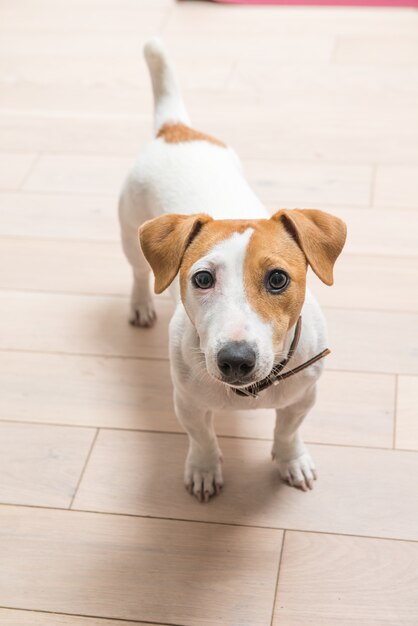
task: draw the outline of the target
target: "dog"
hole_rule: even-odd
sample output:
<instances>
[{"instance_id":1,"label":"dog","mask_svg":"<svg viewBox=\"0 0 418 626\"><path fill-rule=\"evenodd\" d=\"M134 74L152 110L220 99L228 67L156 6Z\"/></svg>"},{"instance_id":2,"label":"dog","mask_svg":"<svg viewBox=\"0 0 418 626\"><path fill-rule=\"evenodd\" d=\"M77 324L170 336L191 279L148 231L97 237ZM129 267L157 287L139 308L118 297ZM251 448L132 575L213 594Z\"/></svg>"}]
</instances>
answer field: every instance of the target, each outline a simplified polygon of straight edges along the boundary
<instances>
[{"instance_id":1,"label":"dog","mask_svg":"<svg viewBox=\"0 0 418 626\"><path fill-rule=\"evenodd\" d=\"M125 181L120 195L119 212L123 250L133 269L130 321L135 326L150 327L156 318L149 282L150 267L154 275L157 295L170 287L178 301L169 329L169 346L175 413L190 437L184 473L185 487L200 501L207 501L222 490L222 456L212 422L213 410L230 409L275 408L277 417L271 454L284 481L305 491L312 488L317 475L314 463L299 434L299 426L315 402L316 383L323 369L323 358L326 354L326 324L318 304L305 284L308 265L327 286L333 284L333 267L346 241L346 226L340 219L322 211L310 209L281 209L271 216L245 180L237 154L222 141L192 128L169 57L160 39L152 39L145 45L144 54L151 76L154 98L155 139L145 148Z\"/></svg>"}]
</instances>

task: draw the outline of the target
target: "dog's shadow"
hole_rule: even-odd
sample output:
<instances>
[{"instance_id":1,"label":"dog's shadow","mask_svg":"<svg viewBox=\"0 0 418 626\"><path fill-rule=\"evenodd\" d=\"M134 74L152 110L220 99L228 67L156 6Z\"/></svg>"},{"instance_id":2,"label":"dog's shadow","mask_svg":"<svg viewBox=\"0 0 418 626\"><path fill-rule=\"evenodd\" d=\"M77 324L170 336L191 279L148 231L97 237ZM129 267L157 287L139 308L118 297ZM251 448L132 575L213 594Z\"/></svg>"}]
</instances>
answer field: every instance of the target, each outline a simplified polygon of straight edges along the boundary
<instances>
[{"instance_id":1,"label":"dog's shadow","mask_svg":"<svg viewBox=\"0 0 418 626\"><path fill-rule=\"evenodd\" d=\"M157 360L115 359L113 367L108 376L113 372L115 381L109 381L108 387L122 387L109 395L112 403L116 400L116 406L110 410L118 413L118 428L128 427L132 432L131 439L138 442L140 453L129 458L131 465L129 474L138 477L138 492L131 494L141 514L153 515L155 509L160 517L172 517L173 510L178 511L180 518L207 521L240 524L261 520L272 501L277 504L284 490L289 489L280 480L277 469L270 457L271 441L256 438L273 435L274 418L264 410L250 412L223 411L215 416L215 428L220 436L220 444L224 458L223 466L225 485L223 492L208 503L201 504L186 492L183 485L183 470L187 449L187 437L175 417L172 399L172 387L167 359L161 359L159 350ZM158 321L152 330L131 327L127 321L128 302L124 298L120 298L103 307L103 315L97 321L96 334L103 333L109 354L134 356L143 344L148 354L154 337L160 347L167 337L167 324L170 313L166 302L157 299ZM164 503L159 505L159 493ZM260 427L261 419L265 423Z\"/></svg>"},{"instance_id":2,"label":"dog's shadow","mask_svg":"<svg viewBox=\"0 0 418 626\"><path fill-rule=\"evenodd\" d=\"M222 494L211 499L209 503L200 503L185 490L183 483L183 471L188 445L187 437L175 417L172 401L172 388L167 361L150 361L146 368L133 358L130 362L128 384L123 385L123 403L118 404L118 411L129 413L129 418L121 415L121 424L128 424L132 432L126 434L128 442L138 446L138 455L132 454L127 457L129 476L139 477L130 484L131 493L123 504L127 508L126 512L159 517L197 520L202 521L252 525L265 525L264 520L272 515L271 508L276 509L283 495L289 488L281 482L277 468L270 458L271 441L241 438L242 429L247 435L272 433L274 422L271 415L262 410L244 414L240 411L223 411L215 416L215 428L221 435L219 439L224 458L223 469L225 484ZM124 354L124 346L128 343L139 346L143 342L147 344L152 341L151 334L159 337L159 344L167 331L167 315L160 317L153 330L133 328L126 321L126 301L121 299L119 304L112 303L111 309L103 313L103 332L109 333L109 315L116 323L126 326L112 340L114 352L119 352L116 346L119 336L121 340L120 354ZM121 370L114 373L117 380L122 382L128 374L125 360L115 359ZM153 376L161 377L164 384L152 385ZM258 419L266 422L263 427L253 424ZM159 397L150 397L150 390L156 393ZM245 421L244 429L240 428L240 420ZM162 302L157 299L157 310ZM135 416L136 405L139 411Z\"/></svg>"}]
</instances>

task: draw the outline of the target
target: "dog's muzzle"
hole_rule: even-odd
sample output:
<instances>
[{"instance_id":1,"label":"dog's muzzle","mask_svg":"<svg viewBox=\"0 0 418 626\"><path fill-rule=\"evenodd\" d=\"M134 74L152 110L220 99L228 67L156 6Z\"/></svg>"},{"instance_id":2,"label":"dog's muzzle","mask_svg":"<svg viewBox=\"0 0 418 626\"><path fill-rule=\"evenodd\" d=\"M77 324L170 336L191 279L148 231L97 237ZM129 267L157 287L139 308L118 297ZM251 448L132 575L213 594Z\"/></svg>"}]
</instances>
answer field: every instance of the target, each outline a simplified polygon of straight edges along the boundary
<instances>
[{"instance_id":1,"label":"dog's muzzle","mask_svg":"<svg viewBox=\"0 0 418 626\"><path fill-rule=\"evenodd\" d=\"M219 371L221 372L223 381L232 384L241 384L246 382L253 371L255 367L257 359L256 353L251 344L245 341L231 341L224 345L217 354L217 363Z\"/></svg>"},{"instance_id":2,"label":"dog's muzzle","mask_svg":"<svg viewBox=\"0 0 418 626\"><path fill-rule=\"evenodd\" d=\"M236 388L232 390L238 395L246 397L258 398L259 393L273 385L276 386L281 381L300 372L330 354L330 350L326 349L302 364L293 368L286 372L282 372L293 356L297 348L301 333L302 319L300 316L295 327L293 339L287 357L275 366L267 377L260 381L246 387Z\"/></svg>"}]
</instances>

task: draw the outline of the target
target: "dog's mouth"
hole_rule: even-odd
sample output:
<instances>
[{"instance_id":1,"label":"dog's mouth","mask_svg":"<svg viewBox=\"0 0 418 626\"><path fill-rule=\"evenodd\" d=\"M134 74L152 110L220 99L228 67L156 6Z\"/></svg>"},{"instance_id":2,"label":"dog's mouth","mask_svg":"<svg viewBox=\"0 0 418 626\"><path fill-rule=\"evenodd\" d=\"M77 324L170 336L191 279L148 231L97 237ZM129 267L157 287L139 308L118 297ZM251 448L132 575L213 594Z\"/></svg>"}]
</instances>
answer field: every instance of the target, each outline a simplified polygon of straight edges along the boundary
<instances>
[{"instance_id":1,"label":"dog's mouth","mask_svg":"<svg viewBox=\"0 0 418 626\"><path fill-rule=\"evenodd\" d=\"M219 380L225 385L229 387L236 388L240 388L250 385L248 384L252 384L252 381L245 382L239 381L226 381L222 379Z\"/></svg>"},{"instance_id":2,"label":"dog's mouth","mask_svg":"<svg viewBox=\"0 0 418 626\"><path fill-rule=\"evenodd\" d=\"M240 379L233 380L225 379L221 377L215 377L215 379L223 384L228 387L239 389L241 389L257 383L264 379L264 376L251 376L251 377Z\"/></svg>"}]
</instances>

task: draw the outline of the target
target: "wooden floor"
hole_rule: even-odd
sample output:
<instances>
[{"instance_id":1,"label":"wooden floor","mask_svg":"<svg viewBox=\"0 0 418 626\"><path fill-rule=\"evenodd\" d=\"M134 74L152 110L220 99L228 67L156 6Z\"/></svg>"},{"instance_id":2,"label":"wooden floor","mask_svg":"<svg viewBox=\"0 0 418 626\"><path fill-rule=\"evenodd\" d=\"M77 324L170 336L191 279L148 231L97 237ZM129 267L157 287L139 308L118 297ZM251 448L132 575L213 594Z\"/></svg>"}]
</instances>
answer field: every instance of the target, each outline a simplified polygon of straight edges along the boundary
<instances>
[{"instance_id":1,"label":"wooden floor","mask_svg":"<svg viewBox=\"0 0 418 626\"><path fill-rule=\"evenodd\" d=\"M411 9L245 8L166 0L2 0L0 11L0 620L1 626L116 626L142 624L189 626L418 626L418 12ZM116 210L117 191L130 163L152 131L150 87L140 49L147 36L160 32L172 50L194 125L233 144L242 158L249 180L269 208L306 206L327 209L347 220L349 235L346 250L337 266L335 287L327 288L310 278L329 321L331 351L317 404L303 428L321 477L312 493L304 494L281 484L269 457L274 415L270 411L222 414L216 418L225 460L226 489L217 500L201 506L184 491L181 472L188 442L173 414L167 356L167 323L174 307L167 297L158 297L159 322L153 330L135 330L126 323L131 274L120 250Z\"/></svg>"}]
</instances>

